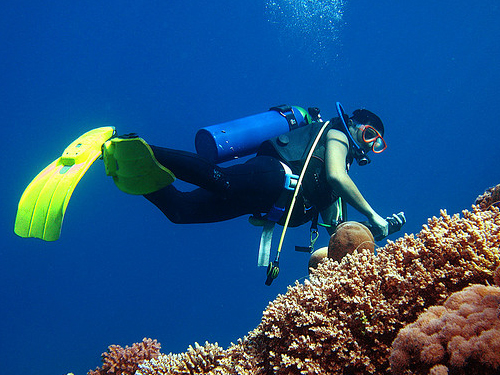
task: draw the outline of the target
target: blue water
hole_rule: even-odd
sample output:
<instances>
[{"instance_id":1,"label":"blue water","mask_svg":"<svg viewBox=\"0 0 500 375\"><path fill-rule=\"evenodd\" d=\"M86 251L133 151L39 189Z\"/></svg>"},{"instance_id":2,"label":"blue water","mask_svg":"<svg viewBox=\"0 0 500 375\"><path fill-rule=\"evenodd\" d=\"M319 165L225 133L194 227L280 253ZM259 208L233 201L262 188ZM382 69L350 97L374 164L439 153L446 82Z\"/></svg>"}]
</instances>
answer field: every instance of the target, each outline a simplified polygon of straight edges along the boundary
<instances>
[{"instance_id":1,"label":"blue water","mask_svg":"<svg viewBox=\"0 0 500 375\"><path fill-rule=\"evenodd\" d=\"M201 127L257 113L282 103L321 107L324 119L335 115L334 101L341 101L347 112L363 106L379 114L386 126L387 150L366 167L353 166L351 176L372 206L383 216L404 210L408 217L407 232L418 232L427 219L443 208L452 214L470 206L479 193L500 182L498 121L500 74L500 13L498 1L305 1L203 1L179 0L146 2L122 1L19 1L4 4L0 13L0 35L2 86L0 101L2 194L0 264L0 363L4 374L83 374L100 364L100 354L111 344L130 345L146 336L160 340L163 352L181 352L195 342L216 342L225 347L255 328L267 303L294 281L307 275L307 255L293 251L293 244L307 245L309 227L290 230L283 250L280 275L270 288L264 285L265 270L256 267L259 231L242 218L219 224L180 226L172 224L144 198L122 194L104 174L102 162L98 160L76 188L67 211L60 240L52 243L16 237L12 228L20 194L38 171L57 158L67 144L89 129L108 124L116 126L119 133L138 132L150 143L194 151L194 134ZM324 231L317 244L325 246L329 238ZM364 219L351 210L352 218Z\"/></svg>"}]
</instances>

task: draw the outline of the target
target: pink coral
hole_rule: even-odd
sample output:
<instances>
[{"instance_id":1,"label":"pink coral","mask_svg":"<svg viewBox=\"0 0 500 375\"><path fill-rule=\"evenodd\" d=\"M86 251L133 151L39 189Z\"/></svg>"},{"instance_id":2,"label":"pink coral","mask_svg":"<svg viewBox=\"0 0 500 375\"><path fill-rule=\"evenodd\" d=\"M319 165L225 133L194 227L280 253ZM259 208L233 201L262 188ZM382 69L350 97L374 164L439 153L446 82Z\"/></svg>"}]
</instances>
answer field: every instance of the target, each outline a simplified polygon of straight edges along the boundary
<instances>
[{"instance_id":1,"label":"pink coral","mask_svg":"<svg viewBox=\"0 0 500 375\"><path fill-rule=\"evenodd\" d=\"M377 250L378 256L367 250L357 250L337 262L326 258L303 284L297 283L269 304L258 327L237 343L225 350L217 346L196 347L189 360L195 365L191 373L204 374L325 374L390 374L389 358L391 345L399 330L416 319L426 308L441 304L452 294L472 284L493 283L494 271L500 264L500 212L498 207L491 205L483 209L478 205L471 211L463 211L463 216L449 216L442 210L440 218L432 218L417 236L408 235ZM181 373L186 358L185 354L162 356L160 364L153 360L142 362L141 368L148 369L147 375ZM424 351L424 357L430 362L446 357L445 347L435 344ZM411 362L412 358L408 351L397 349L398 353L394 360L401 368ZM412 351L419 351L424 347L419 340L412 340ZM446 369L440 364L429 370L434 374L443 374ZM438 330L441 326L428 317L430 329ZM458 331L459 326L449 325L449 334ZM466 306L464 312L475 308ZM433 314L440 311L438 306Z\"/></svg>"},{"instance_id":2,"label":"pink coral","mask_svg":"<svg viewBox=\"0 0 500 375\"><path fill-rule=\"evenodd\" d=\"M391 368L395 374L408 373L408 369L413 374L427 374L431 368L440 365L453 369L453 373L460 374L476 373L487 374L497 374L500 369L500 319L498 315L498 309L500 305L500 287L495 287L475 284L451 295L442 306L431 307L427 311L420 315L417 321L400 330L393 344L390 360Z\"/></svg>"},{"instance_id":3,"label":"pink coral","mask_svg":"<svg viewBox=\"0 0 500 375\"><path fill-rule=\"evenodd\" d=\"M131 347L127 346L123 348L119 345L112 345L108 347L108 351L102 354L102 359L103 363L102 368L98 368L95 370L90 370L87 375L105 375L109 374L126 375L134 375L140 363L144 361L157 357L160 353L161 345L155 340L144 338L141 343L134 343Z\"/></svg>"}]
</instances>

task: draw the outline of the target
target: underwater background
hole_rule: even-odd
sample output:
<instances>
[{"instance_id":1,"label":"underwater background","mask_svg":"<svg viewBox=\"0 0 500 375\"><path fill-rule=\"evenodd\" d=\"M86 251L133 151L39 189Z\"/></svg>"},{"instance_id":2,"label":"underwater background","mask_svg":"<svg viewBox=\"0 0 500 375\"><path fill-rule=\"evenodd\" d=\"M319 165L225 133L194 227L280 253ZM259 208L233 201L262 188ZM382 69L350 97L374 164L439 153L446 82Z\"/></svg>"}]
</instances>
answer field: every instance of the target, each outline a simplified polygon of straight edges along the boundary
<instances>
[{"instance_id":1,"label":"underwater background","mask_svg":"<svg viewBox=\"0 0 500 375\"><path fill-rule=\"evenodd\" d=\"M451 214L466 208L487 188L500 182L498 121L500 74L500 6L495 0L463 1L308 1L304 0L248 1L84 1L79 3L23 1L5 3L0 14L1 80L0 121L3 130L1 204L0 291L0 367L4 374L83 374L101 364L100 355L110 344L129 345L147 336L159 340L163 353L181 352L194 343L217 342L225 348L259 324L264 307L290 284L307 276L308 255L293 251L294 245L308 245L309 226L288 230L280 264L281 273L270 287L264 285L266 269L256 267L260 231L244 217L218 224L174 226L145 198L123 194L104 173L103 161L97 160L75 190L67 210L60 239L52 243L18 237L12 232L19 197L34 176L59 155L70 142L91 128L113 124L119 133L137 132L152 144L194 151L194 137L198 128L266 111L269 107L283 103L321 108L324 120L335 116L335 101L340 101L348 113L361 106L376 112L384 122L388 149L365 167L353 166L350 175L372 206L384 217L403 210L409 221L399 234L418 232L427 219L445 209ZM323 231L315 247L327 246L328 234ZM350 219L365 219L350 208Z\"/></svg>"}]
</instances>

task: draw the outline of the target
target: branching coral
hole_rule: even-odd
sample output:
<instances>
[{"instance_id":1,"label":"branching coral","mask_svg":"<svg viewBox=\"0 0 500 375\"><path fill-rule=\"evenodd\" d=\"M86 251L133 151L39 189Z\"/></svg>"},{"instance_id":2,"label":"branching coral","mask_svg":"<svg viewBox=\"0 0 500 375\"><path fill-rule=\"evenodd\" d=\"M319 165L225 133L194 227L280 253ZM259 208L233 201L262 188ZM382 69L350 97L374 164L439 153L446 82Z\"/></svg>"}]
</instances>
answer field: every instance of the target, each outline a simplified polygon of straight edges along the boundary
<instances>
[{"instance_id":1,"label":"branching coral","mask_svg":"<svg viewBox=\"0 0 500 375\"><path fill-rule=\"evenodd\" d=\"M391 345L399 330L416 319L426 308L442 303L452 294L472 284L484 284L493 282L494 271L500 264L500 210L495 204L475 205L472 211L463 211L463 216L450 216L443 210L440 218L431 218L418 235L408 235L379 249L377 256L367 250L360 250L344 257L340 263L326 258L303 284L297 283L269 304L258 327L235 345L224 351L217 346L194 347L191 354L171 355L143 362L139 374L144 375L179 373L194 374L370 374L390 374L389 359ZM434 374L439 374L446 370L443 365L432 369ZM186 369L186 355L197 359Z\"/></svg>"},{"instance_id":2,"label":"branching coral","mask_svg":"<svg viewBox=\"0 0 500 375\"><path fill-rule=\"evenodd\" d=\"M219 366L217 361L224 357L224 350L216 344L211 344L206 342L204 347L195 342L195 347L189 346L187 353L162 355L138 365L139 368L135 375L174 374L204 374L208 373L219 374L228 374L219 367L215 372L209 372Z\"/></svg>"},{"instance_id":3,"label":"branching coral","mask_svg":"<svg viewBox=\"0 0 500 375\"><path fill-rule=\"evenodd\" d=\"M444 371L450 368L454 374L498 374L500 367L500 287L495 287L475 284L451 295L442 306L433 306L419 316L417 321L400 330L394 342L390 358L391 368L395 374L409 373L414 374L428 374L431 368L440 368Z\"/></svg>"},{"instance_id":4,"label":"branching coral","mask_svg":"<svg viewBox=\"0 0 500 375\"><path fill-rule=\"evenodd\" d=\"M108 351L102 354L102 359L103 363L102 368L98 368L95 370L88 371L88 375L106 375L110 374L129 375L133 375L141 362L157 357L160 353L160 344L155 340L144 338L141 343L134 343L131 347L127 346L123 348L119 345L112 345L108 347Z\"/></svg>"}]
</instances>

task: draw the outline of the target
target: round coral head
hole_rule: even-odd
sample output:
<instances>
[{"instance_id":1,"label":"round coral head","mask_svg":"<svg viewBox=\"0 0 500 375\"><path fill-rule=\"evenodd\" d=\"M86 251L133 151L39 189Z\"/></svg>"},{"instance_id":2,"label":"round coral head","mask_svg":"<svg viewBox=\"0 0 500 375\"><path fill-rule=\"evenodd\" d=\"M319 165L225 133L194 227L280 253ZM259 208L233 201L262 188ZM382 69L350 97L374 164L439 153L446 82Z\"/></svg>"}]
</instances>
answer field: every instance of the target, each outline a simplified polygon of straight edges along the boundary
<instances>
[{"instance_id":1,"label":"round coral head","mask_svg":"<svg viewBox=\"0 0 500 375\"><path fill-rule=\"evenodd\" d=\"M311 254L308 265L309 273L311 269L311 268L316 269L318 265L322 260L328 256L328 247L323 247L316 250Z\"/></svg>"},{"instance_id":2,"label":"round coral head","mask_svg":"<svg viewBox=\"0 0 500 375\"><path fill-rule=\"evenodd\" d=\"M330 238L328 249L328 257L338 261L347 254L351 253L357 249L367 249L374 252L374 237L368 228L364 225L360 223L352 221L348 221L340 224L337 228L335 233Z\"/></svg>"}]
</instances>

